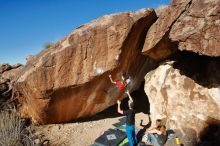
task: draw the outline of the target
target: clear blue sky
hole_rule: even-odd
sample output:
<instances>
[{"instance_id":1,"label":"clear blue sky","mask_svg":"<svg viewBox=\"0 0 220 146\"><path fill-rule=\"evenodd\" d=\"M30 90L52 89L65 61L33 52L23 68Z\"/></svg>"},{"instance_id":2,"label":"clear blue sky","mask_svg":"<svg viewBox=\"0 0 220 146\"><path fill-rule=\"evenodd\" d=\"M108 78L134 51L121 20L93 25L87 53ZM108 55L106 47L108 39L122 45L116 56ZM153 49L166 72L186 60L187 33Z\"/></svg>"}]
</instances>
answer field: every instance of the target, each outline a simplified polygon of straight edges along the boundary
<instances>
[{"instance_id":1,"label":"clear blue sky","mask_svg":"<svg viewBox=\"0 0 220 146\"><path fill-rule=\"evenodd\" d=\"M168 4L170 3L170 0L0 0L0 63L8 63L12 64L19 63L25 64L26 62L25 58L29 55L34 55L38 53L42 50L45 43L50 42L54 42L62 38L66 35L73 31L76 27L82 24L87 23L101 16L108 14L127 11L134 11L143 8L156 8L161 5Z\"/></svg>"}]
</instances>

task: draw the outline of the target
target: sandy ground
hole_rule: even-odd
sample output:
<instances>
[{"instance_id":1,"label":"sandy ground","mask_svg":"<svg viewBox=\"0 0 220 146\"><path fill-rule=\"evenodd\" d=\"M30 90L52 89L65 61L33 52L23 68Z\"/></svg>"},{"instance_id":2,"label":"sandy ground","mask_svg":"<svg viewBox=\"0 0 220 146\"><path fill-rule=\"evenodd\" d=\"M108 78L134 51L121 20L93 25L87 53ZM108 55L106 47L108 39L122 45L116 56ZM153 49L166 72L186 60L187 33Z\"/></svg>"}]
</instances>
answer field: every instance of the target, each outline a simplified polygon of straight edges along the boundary
<instances>
[{"instance_id":1,"label":"sandy ground","mask_svg":"<svg viewBox=\"0 0 220 146\"><path fill-rule=\"evenodd\" d=\"M47 139L50 141L50 145L57 146L88 146L93 144L96 138L97 138L110 128L115 128L112 124L119 122L119 119L123 117L119 115L115 117L105 118L104 118L91 121L78 122L65 124L54 124L39 126L34 126L35 132L36 130L35 134L38 134L43 135L42 139ZM138 113L136 115L136 126L141 127L139 126L141 118L142 119L144 119L143 125L148 123L148 114Z\"/></svg>"},{"instance_id":2,"label":"sandy ground","mask_svg":"<svg viewBox=\"0 0 220 146\"><path fill-rule=\"evenodd\" d=\"M75 122L70 123L66 124L54 124L39 126L33 126L33 129L35 129L35 134L39 135L43 135L42 139L47 139L50 141L50 145L57 146L88 146L93 144L96 138L97 138L110 128L115 128L112 124L118 123L119 121L123 116L117 113L117 105L114 105L93 117ZM136 115L136 126L140 128L140 123L141 119L143 119L143 123L145 126L148 122L149 118L147 113L149 113L149 103L148 98L145 93L144 90L144 85L143 83L140 89L142 89L134 92L130 95L133 97L135 105ZM122 101L121 108L124 110L128 109L127 105L128 101L128 98Z\"/></svg>"}]
</instances>

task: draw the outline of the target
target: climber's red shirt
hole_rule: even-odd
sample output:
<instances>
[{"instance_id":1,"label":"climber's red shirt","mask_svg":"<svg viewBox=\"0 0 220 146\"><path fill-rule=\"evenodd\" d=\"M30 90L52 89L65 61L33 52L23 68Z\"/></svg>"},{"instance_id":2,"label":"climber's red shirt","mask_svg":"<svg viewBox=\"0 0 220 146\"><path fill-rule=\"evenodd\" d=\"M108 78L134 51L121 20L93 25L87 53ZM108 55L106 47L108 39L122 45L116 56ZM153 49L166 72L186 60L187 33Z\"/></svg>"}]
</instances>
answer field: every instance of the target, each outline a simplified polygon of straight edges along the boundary
<instances>
[{"instance_id":1,"label":"climber's red shirt","mask_svg":"<svg viewBox=\"0 0 220 146\"><path fill-rule=\"evenodd\" d=\"M120 89L118 90L123 90L125 87L121 82L117 81L116 82L116 86Z\"/></svg>"}]
</instances>

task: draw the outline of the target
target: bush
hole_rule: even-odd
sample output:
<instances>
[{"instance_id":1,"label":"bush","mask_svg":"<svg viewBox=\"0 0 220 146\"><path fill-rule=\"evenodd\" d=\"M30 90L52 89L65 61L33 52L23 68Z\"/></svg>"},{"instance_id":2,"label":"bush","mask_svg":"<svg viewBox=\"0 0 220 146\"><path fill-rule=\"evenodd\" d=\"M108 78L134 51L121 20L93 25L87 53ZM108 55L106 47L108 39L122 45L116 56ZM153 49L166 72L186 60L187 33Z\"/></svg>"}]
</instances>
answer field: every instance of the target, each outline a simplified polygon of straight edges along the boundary
<instances>
[{"instance_id":1,"label":"bush","mask_svg":"<svg viewBox=\"0 0 220 146\"><path fill-rule=\"evenodd\" d=\"M25 121L16 116L16 113L13 111L8 112L4 111L1 112L0 113L0 146L24 146L22 145L30 146L34 145L33 141L31 137L31 130L27 131L26 127L25 129Z\"/></svg>"},{"instance_id":2,"label":"bush","mask_svg":"<svg viewBox=\"0 0 220 146\"><path fill-rule=\"evenodd\" d=\"M53 42L49 42L45 44L44 47L46 49L53 47L55 44Z\"/></svg>"}]
</instances>

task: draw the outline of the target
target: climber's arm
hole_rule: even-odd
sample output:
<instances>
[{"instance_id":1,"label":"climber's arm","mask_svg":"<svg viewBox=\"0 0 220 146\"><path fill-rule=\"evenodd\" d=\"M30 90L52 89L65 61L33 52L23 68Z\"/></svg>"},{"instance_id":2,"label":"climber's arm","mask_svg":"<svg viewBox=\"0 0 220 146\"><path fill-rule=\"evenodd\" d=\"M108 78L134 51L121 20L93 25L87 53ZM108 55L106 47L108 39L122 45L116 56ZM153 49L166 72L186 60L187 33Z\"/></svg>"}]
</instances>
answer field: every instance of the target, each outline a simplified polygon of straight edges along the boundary
<instances>
[{"instance_id":1,"label":"climber's arm","mask_svg":"<svg viewBox=\"0 0 220 146\"><path fill-rule=\"evenodd\" d=\"M119 100L117 100L118 108L117 109L118 113L123 114L123 110L121 110L120 105L121 105L121 101Z\"/></svg>"},{"instance_id":2,"label":"climber's arm","mask_svg":"<svg viewBox=\"0 0 220 146\"><path fill-rule=\"evenodd\" d=\"M116 82L112 80L112 76L110 74L109 77L110 81L114 84L116 84Z\"/></svg>"},{"instance_id":3,"label":"climber's arm","mask_svg":"<svg viewBox=\"0 0 220 146\"><path fill-rule=\"evenodd\" d=\"M149 130L148 128L147 132L150 133L155 133L159 135L163 134L162 133L161 131L154 128L154 129Z\"/></svg>"},{"instance_id":4,"label":"climber's arm","mask_svg":"<svg viewBox=\"0 0 220 146\"><path fill-rule=\"evenodd\" d=\"M133 100L129 92L129 91L124 92L126 93L131 101L132 103L133 101Z\"/></svg>"}]
</instances>

